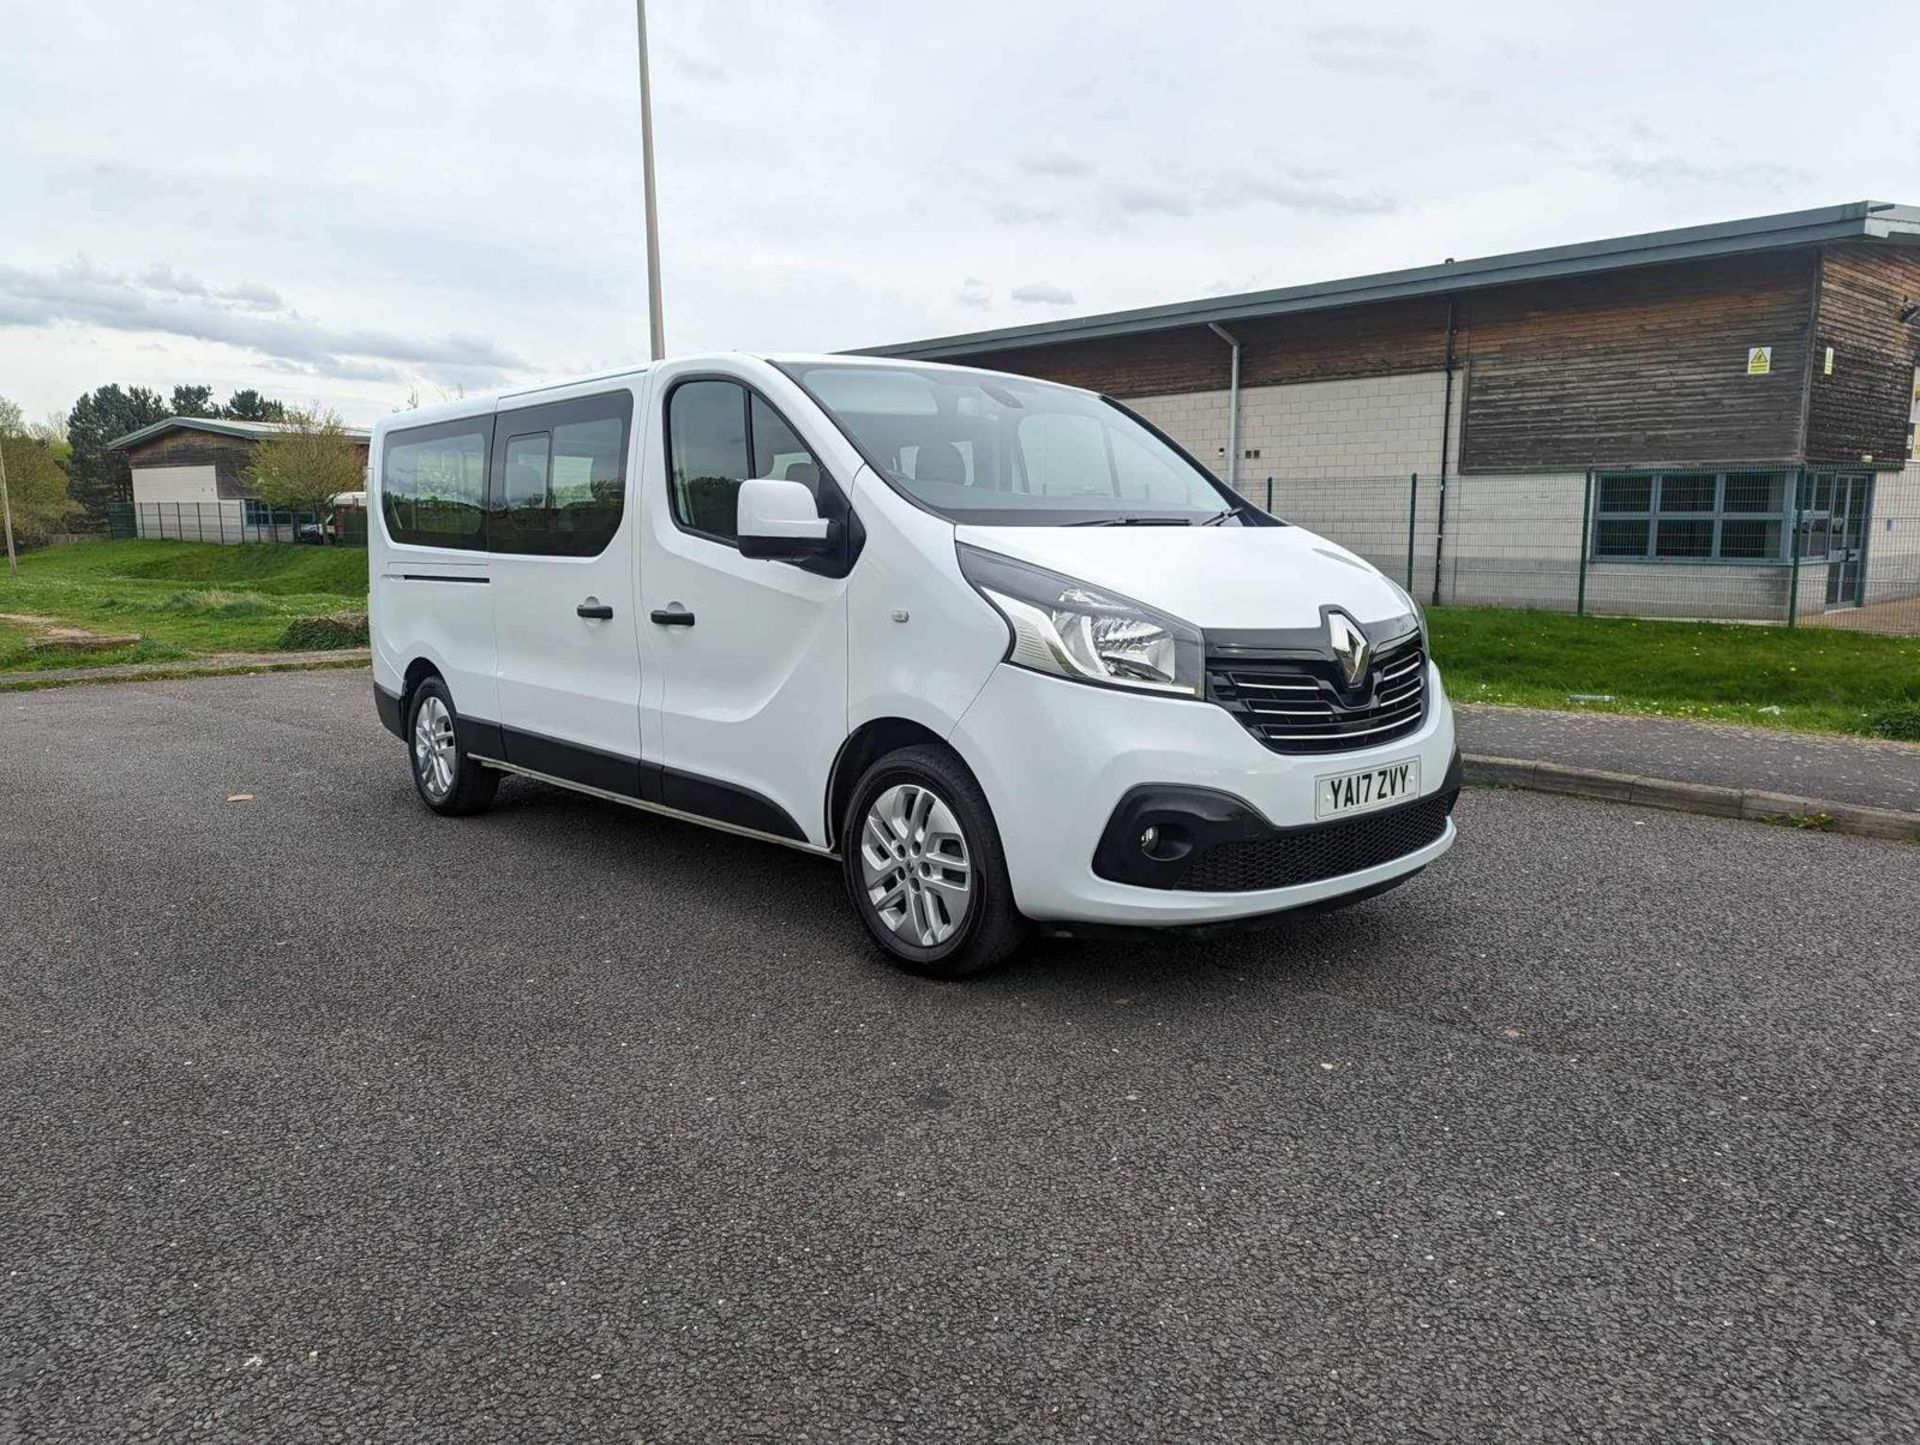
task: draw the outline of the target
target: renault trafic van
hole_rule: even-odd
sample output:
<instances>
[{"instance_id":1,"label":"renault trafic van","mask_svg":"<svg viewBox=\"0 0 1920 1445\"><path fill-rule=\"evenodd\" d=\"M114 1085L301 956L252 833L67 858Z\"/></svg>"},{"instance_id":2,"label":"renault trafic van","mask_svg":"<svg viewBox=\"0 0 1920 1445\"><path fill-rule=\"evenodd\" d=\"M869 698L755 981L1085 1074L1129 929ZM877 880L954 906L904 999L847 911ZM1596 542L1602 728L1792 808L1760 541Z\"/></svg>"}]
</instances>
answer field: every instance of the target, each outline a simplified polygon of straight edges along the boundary
<instances>
[{"instance_id":1,"label":"renault trafic van","mask_svg":"<svg viewBox=\"0 0 1920 1445\"><path fill-rule=\"evenodd\" d=\"M371 614L377 711L408 747L419 797L442 815L483 810L508 772L838 860L852 904L879 946L904 967L945 978L974 973L1012 954L1030 931L1214 927L1359 900L1400 884L1450 847L1460 774L1452 717L1414 600L1358 555L1251 507L1152 425L1111 399L1070 387L986 371L850 357L701 357L391 416L375 426L370 453Z\"/></svg>"}]
</instances>

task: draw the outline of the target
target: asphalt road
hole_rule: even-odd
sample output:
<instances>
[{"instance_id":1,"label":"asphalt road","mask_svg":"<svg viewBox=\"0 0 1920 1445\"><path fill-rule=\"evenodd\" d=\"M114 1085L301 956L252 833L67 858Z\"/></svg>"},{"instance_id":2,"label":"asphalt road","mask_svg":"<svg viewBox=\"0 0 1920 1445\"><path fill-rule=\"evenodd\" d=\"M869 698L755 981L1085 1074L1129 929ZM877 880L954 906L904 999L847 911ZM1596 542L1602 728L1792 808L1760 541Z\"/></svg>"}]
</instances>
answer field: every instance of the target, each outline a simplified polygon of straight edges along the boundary
<instances>
[{"instance_id":1,"label":"asphalt road","mask_svg":"<svg viewBox=\"0 0 1920 1445\"><path fill-rule=\"evenodd\" d=\"M1468 753L1546 762L1651 777L1767 791L1836 802L1920 813L1920 744L1747 727L1711 722L1616 714L1559 712L1488 705L1463 705L1457 711L1462 749Z\"/></svg>"},{"instance_id":2,"label":"asphalt road","mask_svg":"<svg viewBox=\"0 0 1920 1445\"><path fill-rule=\"evenodd\" d=\"M978 984L947 987L894 974L867 948L826 864L522 783L487 818L451 823L423 811L355 673L28 692L0 703L0 1439L936 1441L1511 1440L1912 1440L1920 1430L1920 944L1920 848L1522 794L1469 792L1457 850L1398 895L1268 936L1153 947L1058 943Z\"/></svg>"}]
</instances>

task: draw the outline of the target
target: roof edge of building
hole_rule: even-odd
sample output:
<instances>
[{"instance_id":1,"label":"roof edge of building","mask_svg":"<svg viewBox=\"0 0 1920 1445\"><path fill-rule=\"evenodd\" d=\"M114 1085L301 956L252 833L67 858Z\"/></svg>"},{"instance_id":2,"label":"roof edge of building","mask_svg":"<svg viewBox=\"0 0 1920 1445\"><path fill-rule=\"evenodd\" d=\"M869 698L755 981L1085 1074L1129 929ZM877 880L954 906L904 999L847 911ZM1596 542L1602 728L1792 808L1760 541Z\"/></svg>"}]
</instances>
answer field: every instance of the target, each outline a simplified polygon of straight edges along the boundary
<instances>
[{"instance_id":1,"label":"roof edge of building","mask_svg":"<svg viewBox=\"0 0 1920 1445\"><path fill-rule=\"evenodd\" d=\"M254 440L284 429L272 423L236 422L229 419L173 416L161 419L107 442L108 450L123 450L175 429L195 430L249 440ZM343 427L341 432L352 441L370 441L371 431L365 428Z\"/></svg>"},{"instance_id":2,"label":"roof edge of building","mask_svg":"<svg viewBox=\"0 0 1920 1445\"><path fill-rule=\"evenodd\" d=\"M1850 239L1920 240L1920 208L1868 200L1841 205L1501 254L1317 283L850 350L849 355L931 359L995 349L1014 349L1418 297L1682 261L1701 260Z\"/></svg>"}]
</instances>

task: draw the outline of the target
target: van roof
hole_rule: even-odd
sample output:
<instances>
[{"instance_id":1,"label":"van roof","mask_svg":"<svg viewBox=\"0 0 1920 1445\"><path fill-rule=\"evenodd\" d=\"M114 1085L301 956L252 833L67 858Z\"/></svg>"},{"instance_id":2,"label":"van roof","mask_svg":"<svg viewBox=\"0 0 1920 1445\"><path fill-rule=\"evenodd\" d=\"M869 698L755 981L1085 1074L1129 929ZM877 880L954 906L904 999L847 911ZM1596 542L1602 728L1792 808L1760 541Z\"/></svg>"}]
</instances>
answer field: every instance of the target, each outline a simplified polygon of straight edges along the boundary
<instances>
[{"instance_id":1,"label":"van roof","mask_svg":"<svg viewBox=\"0 0 1920 1445\"><path fill-rule=\"evenodd\" d=\"M655 363L643 363L557 379L443 402L391 414L378 423L385 427L421 425L491 412L502 403L534 398L541 394L598 382L626 381L646 375ZM963 363L945 363L924 359L882 357L849 353L764 352L737 350L728 352L704 352L668 358L676 362L751 359L775 365L829 364L912 369L970 369Z\"/></svg>"}]
</instances>

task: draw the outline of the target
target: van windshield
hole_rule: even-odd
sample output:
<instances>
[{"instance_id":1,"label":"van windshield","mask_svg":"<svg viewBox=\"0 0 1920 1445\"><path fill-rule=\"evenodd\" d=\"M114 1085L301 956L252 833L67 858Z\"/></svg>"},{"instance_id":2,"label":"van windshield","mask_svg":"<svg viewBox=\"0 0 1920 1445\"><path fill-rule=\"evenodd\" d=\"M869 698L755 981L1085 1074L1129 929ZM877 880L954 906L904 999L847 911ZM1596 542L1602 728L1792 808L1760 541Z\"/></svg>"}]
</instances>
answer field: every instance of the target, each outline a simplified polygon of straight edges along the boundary
<instances>
[{"instance_id":1,"label":"van windshield","mask_svg":"<svg viewBox=\"0 0 1920 1445\"><path fill-rule=\"evenodd\" d=\"M834 419L871 465L902 493L957 523L993 526L1125 525L1130 524L1190 525L1234 521L1232 497L1198 466L1115 403L1069 387L997 373L943 367L925 369L838 361L783 364L783 368Z\"/></svg>"}]
</instances>

